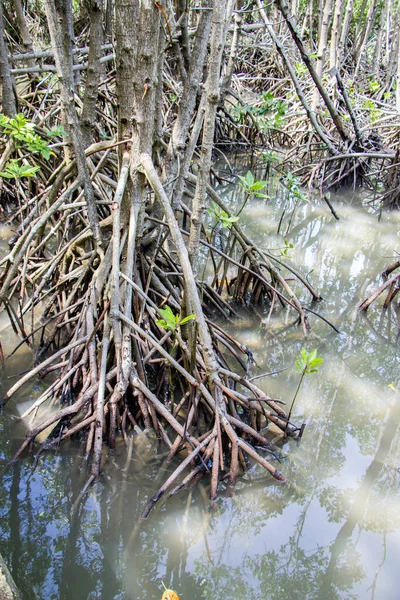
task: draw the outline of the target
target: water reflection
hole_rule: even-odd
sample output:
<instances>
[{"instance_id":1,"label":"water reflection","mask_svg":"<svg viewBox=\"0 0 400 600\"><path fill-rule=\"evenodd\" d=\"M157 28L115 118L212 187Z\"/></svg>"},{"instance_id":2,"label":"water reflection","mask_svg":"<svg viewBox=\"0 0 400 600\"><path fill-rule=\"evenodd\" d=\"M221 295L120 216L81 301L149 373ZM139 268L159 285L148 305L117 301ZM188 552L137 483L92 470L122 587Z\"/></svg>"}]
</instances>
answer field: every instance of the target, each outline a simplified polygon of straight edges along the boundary
<instances>
[{"instance_id":1,"label":"water reflection","mask_svg":"<svg viewBox=\"0 0 400 600\"><path fill-rule=\"evenodd\" d=\"M10 428L21 438L11 406L1 418L0 447L3 469L0 487L1 549L26 600L47 599L160 600L163 582L180 594L183 600L292 599L338 600L344 598L397 600L398 558L400 551L400 440L399 435L400 395L394 391L399 373L396 312L382 312L378 304L369 309L367 319L355 318L355 306L377 286L377 274L389 264L398 244L398 214L390 214L380 221L354 198L338 197L332 200L342 220L335 221L325 205L306 205L298 207L287 235L294 246L288 261L300 268L325 299L313 308L340 329L339 335L316 316L310 315L313 331L305 346L318 349L325 361L318 375L307 378L295 406L295 420L307 422L302 442L288 441L282 445L282 469L290 483L280 487L254 465L234 489L224 488L213 510L209 505L206 479L193 490L178 494L156 509L145 523L137 520L165 473L155 458L164 450L155 443L146 449L146 463L135 454L128 463L122 446L108 460L104 476L77 507L77 500L88 475L78 441L56 454L41 454L37 461L27 457L9 468L6 463L18 446L18 439L10 439ZM253 352L259 368L253 367L252 375L289 368L285 371L258 381L270 395L290 401L298 380L293 360L304 342L289 313L269 313L261 307L255 317L244 306L241 320L231 329ZM248 203L242 218L250 235L267 248L282 248L283 236L276 236L276 214L268 202ZM6 374L22 370L23 359L17 355ZM40 394L33 385L30 395ZM284 201L278 197L280 211Z\"/></svg>"}]
</instances>

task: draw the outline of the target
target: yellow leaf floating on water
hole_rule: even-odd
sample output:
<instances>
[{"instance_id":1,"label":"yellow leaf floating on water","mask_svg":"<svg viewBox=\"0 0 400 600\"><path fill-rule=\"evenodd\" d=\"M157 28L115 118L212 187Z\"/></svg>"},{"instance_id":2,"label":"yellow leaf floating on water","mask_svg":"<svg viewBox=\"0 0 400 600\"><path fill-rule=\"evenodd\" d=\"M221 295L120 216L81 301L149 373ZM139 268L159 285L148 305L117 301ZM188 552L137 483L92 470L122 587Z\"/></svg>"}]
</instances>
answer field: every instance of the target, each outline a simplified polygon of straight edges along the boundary
<instances>
[{"instance_id":1,"label":"yellow leaf floating on water","mask_svg":"<svg viewBox=\"0 0 400 600\"><path fill-rule=\"evenodd\" d=\"M176 592L172 590L168 589L166 589L163 594L161 600L180 600L180 599Z\"/></svg>"}]
</instances>

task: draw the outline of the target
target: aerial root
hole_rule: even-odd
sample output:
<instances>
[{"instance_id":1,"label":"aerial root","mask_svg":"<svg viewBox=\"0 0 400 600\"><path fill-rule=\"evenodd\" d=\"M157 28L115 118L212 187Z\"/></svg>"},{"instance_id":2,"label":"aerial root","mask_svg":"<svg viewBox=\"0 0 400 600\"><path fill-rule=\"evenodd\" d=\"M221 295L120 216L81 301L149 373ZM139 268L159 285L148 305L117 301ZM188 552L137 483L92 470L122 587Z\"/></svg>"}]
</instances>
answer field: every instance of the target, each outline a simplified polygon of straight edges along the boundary
<instances>
[{"instance_id":1,"label":"aerial root","mask_svg":"<svg viewBox=\"0 0 400 600\"><path fill-rule=\"evenodd\" d=\"M400 290L400 272L385 281L376 291L372 293L370 297L360 303L358 307L358 312L365 312L374 301L384 292L388 289L388 292L385 299L383 307L387 308L394 299ZM400 266L400 263L396 263L390 267L385 271L383 275L387 275Z\"/></svg>"},{"instance_id":2,"label":"aerial root","mask_svg":"<svg viewBox=\"0 0 400 600\"><path fill-rule=\"evenodd\" d=\"M129 446L129 433L147 437L151 431L166 444L169 463L183 451L188 455L152 501L152 505L170 488L176 491L192 483L204 473L210 472L211 498L215 499L219 483L227 477L232 486L249 459L260 464L280 482L285 479L255 448L253 444L268 452L275 452L264 431L271 422L286 435L294 437L298 431L280 405L248 379L254 360L251 352L211 318L210 306L223 319L238 315L235 304L227 300L226 291L238 302L271 302L271 309L284 304L296 312L304 332L308 330L306 313L281 271L283 266L270 255L259 250L235 222L226 253L206 236L200 242L206 249L214 269L211 283L195 280L188 258L184 238L187 234L173 212L159 176L149 156L141 156L141 168L164 210L165 221L144 215L142 220L156 228L155 242L137 249L136 230L138 217L132 205L130 217L124 223L121 205L124 190L131 184L129 155L124 151L123 167L117 179L114 159L110 160L115 144L89 147L91 176L101 190L98 198L99 224L106 244L100 253L95 247L89 221L84 211L83 191L72 166L62 166L46 189L32 202L27 198L18 218L23 223L9 253L0 264L1 289L15 329L34 352L34 367L9 389L1 401L2 408L31 379L57 373L57 377L24 414L24 418L43 411L50 399L58 408L42 416L43 422L34 425L16 454L15 460L39 438L45 437L42 447L53 448L74 435L83 439L86 458L91 458L91 482L101 474L104 443L113 450L118 434ZM167 305L178 320L192 313L195 318L183 327L162 325L163 310ZM307 288L313 300L320 297L301 276L292 270L299 283ZM45 306L40 322L34 317L39 305ZM54 245L54 253L44 251L50 239ZM20 298L17 306L9 300L17 292ZM208 193L220 203L220 198L209 188ZM172 239L174 254L167 250ZM100 167L107 170L100 179Z\"/></svg>"},{"instance_id":3,"label":"aerial root","mask_svg":"<svg viewBox=\"0 0 400 600\"><path fill-rule=\"evenodd\" d=\"M83 386L75 401L63 406L30 431L15 456L14 461L46 430L53 429L42 445L46 448L57 446L63 441L76 434L85 435L86 457L95 452L96 430L100 424L102 444L105 436L111 449L115 446L115 435L118 430L126 441L129 428L142 436L150 428L161 436L169 447L169 462L185 447L190 449L188 455L146 507L144 516L174 483L176 491L189 484L201 474L211 470L211 497L215 498L218 485L225 472L229 473L229 482L234 484L244 462L243 455L247 455L266 469L280 482L285 478L253 448L251 442L269 451L273 448L268 439L259 430L271 421L284 432L287 424L287 416L282 407L251 382L226 368L218 369L221 380L218 384L224 404L222 412L215 397L211 394L205 382L202 366L196 376L192 375L151 335L137 325L125 319L140 336L144 354L150 367L154 359L167 373L172 367L192 390L187 392L178 403L171 402L163 403L138 376L137 364L132 362L127 393L122 397L117 380L117 367L106 371L98 379L92 368L90 348L93 341L94 326L90 318L89 304L85 306L87 319L80 318L82 336L64 347L30 371L11 388L2 400L3 407L30 378L51 371L53 366L59 370L59 378L33 403L24 416L39 409L52 396L64 395L73 378ZM203 422L215 425L206 437L192 433ZM96 332L102 333L102 345L104 349L107 335L107 318L103 318ZM245 354L245 348L238 344L232 347L232 356L239 359L238 352ZM220 339L232 343L232 337L217 327ZM182 482L176 481L191 463L192 469ZM296 428L289 423L288 435L296 435ZM238 385L248 389L248 396L234 388ZM92 474L96 479L100 472L100 462ZM100 410L98 401L101 396L105 399ZM175 441L170 441L171 430L175 433ZM161 335L165 342L170 341L170 336ZM147 424L143 430L138 423Z\"/></svg>"}]
</instances>

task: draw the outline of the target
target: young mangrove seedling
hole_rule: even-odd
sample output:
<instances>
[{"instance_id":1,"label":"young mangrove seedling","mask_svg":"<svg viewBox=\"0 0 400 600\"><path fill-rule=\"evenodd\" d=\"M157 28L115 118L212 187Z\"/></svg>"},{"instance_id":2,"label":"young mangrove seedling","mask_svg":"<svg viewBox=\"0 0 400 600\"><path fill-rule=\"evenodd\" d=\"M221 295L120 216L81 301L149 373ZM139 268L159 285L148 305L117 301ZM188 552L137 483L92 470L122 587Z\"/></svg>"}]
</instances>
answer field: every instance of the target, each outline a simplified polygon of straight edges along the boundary
<instances>
[{"instance_id":1,"label":"young mangrove seedling","mask_svg":"<svg viewBox=\"0 0 400 600\"><path fill-rule=\"evenodd\" d=\"M317 356L317 350L315 349L308 353L304 347L300 350L300 354L296 357L295 362L296 367L299 373L301 373L300 379L295 393L292 401L288 416L285 431L285 435L289 424L293 407L302 383L305 376L306 375L318 372L319 365L323 362L323 358Z\"/></svg>"},{"instance_id":2,"label":"young mangrove seedling","mask_svg":"<svg viewBox=\"0 0 400 600\"><path fill-rule=\"evenodd\" d=\"M163 309L157 309L164 318L156 321L156 325L163 327L167 331L172 331L173 335L173 340L172 347L170 351L170 355L173 359L178 347L178 335L180 326L183 325L189 321L197 317L193 314L189 315L181 319L179 314L175 314L168 305ZM173 382L171 369L169 364L168 369L169 390L173 390Z\"/></svg>"},{"instance_id":3,"label":"young mangrove seedling","mask_svg":"<svg viewBox=\"0 0 400 600\"><path fill-rule=\"evenodd\" d=\"M230 229L233 223L239 220L239 217L233 217L228 215L225 211L221 210L217 204L213 201L211 201L212 207L207 210L208 214L213 217L216 221L216 225L220 224L228 229ZM214 226L213 230L216 228Z\"/></svg>"},{"instance_id":4,"label":"young mangrove seedling","mask_svg":"<svg viewBox=\"0 0 400 600\"><path fill-rule=\"evenodd\" d=\"M170 307L167 306L163 309L158 309L161 314L165 318L156 321L156 324L162 327L168 331L169 330L176 332L179 327L187 322L192 319L195 319L195 315L193 314L187 316L180 320L180 315L178 314L175 315Z\"/></svg>"},{"instance_id":5,"label":"young mangrove seedling","mask_svg":"<svg viewBox=\"0 0 400 600\"><path fill-rule=\"evenodd\" d=\"M245 200L236 215L237 219L245 207L250 197L252 196L269 199L268 195L260 191L267 186L268 181L255 180L254 176L249 170L245 177L238 176L240 181L239 184L245 192Z\"/></svg>"},{"instance_id":6,"label":"young mangrove seedling","mask_svg":"<svg viewBox=\"0 0 400 600\"><path fill-rule=\"evenodd\" d=\"M220 208L216 202L212 201L211 204L212 205L207 211L209 215L215 219L215 223L211 230L210 237L212 243L215 233L215 238L214 242L216 246L218 245L221 250L225 251L225 242L226 237L222 230L222 228L230 230L232 226L232 224L239 220L239 217L231 216ZM204 262L203 279L204 277L204 273L207 265L207 261Z\"/></svg>"}]
</instances>

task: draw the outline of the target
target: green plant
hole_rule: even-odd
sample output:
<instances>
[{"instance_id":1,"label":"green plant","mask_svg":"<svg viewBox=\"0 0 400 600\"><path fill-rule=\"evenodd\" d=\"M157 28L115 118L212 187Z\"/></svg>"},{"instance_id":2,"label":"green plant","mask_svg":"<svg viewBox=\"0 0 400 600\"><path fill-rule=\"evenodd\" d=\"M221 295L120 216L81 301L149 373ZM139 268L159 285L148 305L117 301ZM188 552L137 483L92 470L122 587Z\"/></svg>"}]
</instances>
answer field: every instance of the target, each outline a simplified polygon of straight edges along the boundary
<instances>
[{"instance_id":1,"label":"green plant","mask_svg":"<svg viewBox=\"0 0 400 600\"><path fill-rule=\"evenodd\" d=\"M277 163L280 160L273 150L268 149L263 152L262 157L265 162L269 164Z\"/></svg>"},{"instance_id":2,"label":"green plant","mask_svg":"<svg viewBox=\"0 0 400 600\"><path fill-rule=\"evenodd\" d=\"M0 114L0 126L5 134L9 135L17 140L24 141L27 133L29 132L33 132L35 125L32 123L27 121L25 117L22 113L18 113L12 118L7 116L3 114Z\"/></svg>"},{"instance_id":3,"label":"green plant","mask_svg":"<svg viewBox=\"0 0 400 600\"><path fill-rule=\"evenodd\" d=\"M24 164L20 165L18 160L12 158L7 164L5 170L0 172L0 176L4 178L13 179L19 179L25 177L33 177L37 172L40 168L39 166L25 165Z\"/></svg>"},{"instance_id":4,"label":"green plant","mask_svg":"<svg viewBox=\"0 0 400 600\"><path fill-rule=\"evenodd\" d=\"M380 90L380 86L381 87L379 82L375 80L371 80L373 81L369 81L369 91L372 93L374 93Z\"/></svg>"},{"instance_id":5,"label":"green plant","mask_svg":"<svg viewBox=\"0 0 400 600\"><path fill-rule=\"evenodd\" d=\"M221 210L217 204L213 201L211 201L212 207L207 210L209 215L216 219L217 223L221 224L224 227L230 229L233 223L239 220L239 216L235 216L231 217L225 211Z\"/></svg>"},{"instance_id":6,"label":"green plant","mask_svg":"<svg viewBox=\"0 0 400 600\"><path fill-rule=\"evenodd\" d=\"M62 137L66 136L66 133L62 125L59 125L54 127L50 130L47 130L47 135L50 137Z\"/></svg>"},{"instance_id":7,"label":"green plant","mask_svg":"<svg viewBox=\"0 0 400 600\"><path fill-rule=\"evenodd\" d=\"M284 242L284 247L279 250L281 250L280 255L282 257L289 257L289 251L294 248L294 246L293 244L288 242L289 241L285 239Z\"/></svg>"},{"instance_id":8,"label":"green plant","mask_svg":"<svg viewBox=\"0 0 400 600\"><path fill-rule=\"evenodd\" d=\"M256 108L250 105L246 105L238 104L234 106L233 106L232 110L232 114L231 112L233 118L236 123L244 123L246 119L247 115L255 115L256 111Z\"/></svg>"},{"instance_id":9,"label":"green plant","mask_svg":"<svg viewBox=\"0 0 400 600\"><path fill-rule=\"evenodd\" d=\"M317 356L317 350L315 349L307 353L306 348L302 347L299 355L295 358L295 365L299 373L301 373L300 379L292 401L288 416L285 433L291 417L294 404L296 399L302 383L305 376L306 375L318 372L319 367L323 361L323 358Z\"/></svg>"},{"instance_id":10,"label":"green plant","mask_svg":"<svg viewBox=\"0 0 400 600\"><path fill-rule=\"evenodd\" d=\"M106 132L105 129L101 129L100 132L100 139L103 140L109 140L113 139L112 136L108 135L110 134Z\"/></svg>"},{"instance_id":11,"label":"green plant","mask_svg":"<svg viewBox=\"0 0 400 600\"><path fill-rule=\"evenodd\" d=\"M254 176L249 170L245 176L239 176L239 184L245 192L245 199L241 207L237 213L236 218L238 218L240 214L243 210L247 203L250 197L253 196L260 198L270 198L267 194L261 192L261 190L265 188L268 182L267 181L255 180Z\"/></svg>"},{"instance_id":12,"label":"green plant","mask_svg":"<svg viewBox=\"0 0 400 600\"><path fill-rule=\"evenodd\" d=\"M263 117L262 123L266 129L278 129L282 127L284 117L287 111L288 105L279 98L274 97L271 92L265 92L262 96L262 101L261 105L256 111L257 116Z\"/></svg>"},{"instance_id":13,"label":"green plant","mask_svg":"<svg viewBox=\"0 0 400 600\"><path fill-rule=\"evenodd\" d=\"M307 72L308 70L305 64L303 63L295 63L295 68L297 76L300 77L304 76Z\"/></svg>"},{"instance_id":14,"label":"green plant","mask_svg":"<svg viewBox=\"0 0 400 600\"><path fill-rule=\"evenodd\" d=\"M255 106L247 104L234 106L232 110L232 116L236 123L244 123L249 115L254 126L260 130L273 129L278 129L282 127L283 123L283 119L286 114L288 106L286 102L276 97L270 92L265 92Z\"/></svg>"},{"instance_id":15,"label":"green plant","mask_svg":"<svg viewBox=\"0 0 400 600\"><path fill-rule=\"evenodd\" d=\"M370 111L371 122L374 122L379 119L382 114L382 111L378 108L376 104L373 100L366 98L363 102L363 106L366 110Z\"/></svg>"},{"instance_id":16,"label":"green plant","mask_svg":"<svg viewBox=\"0 0 400 600\"><path fill-rule=\"evenodd\" d=\"M34 134L28 133L25 139L26 147L31 152L40 154L45 160L49 160L50 156L54 154L45 140L38 135Z\"/></svg>"},{"instance_id":17,"label":"green plant","mask_svg":"<svg viewBox=\"0 0 400 600\"><path fill-rule=\"evenodd\" d=\"M301 188L301 184L299 180L290 172L284 176L283 181L288 189L289 195L297 199L297 200L301 200L307 202L309 201L308 197L305 191Z\"/></svg>"},{"instance_id":18,"label":"green plant","mask_svg":"<svg viewBox=\"0 0 400 600\"><path fill-rule=\"evenodd\" d=\"M162 327L168 331L170 330L176 332L179 327L189 321L196 318L194 314L189 315L182 319L180 319L180 314L174 314L172 310L168 305L163 309L159 309L160 314L165 318L156 321L156 324Z\"/></svg>"},{"instance_id":19,"label":"green plant","mask_svg":"<svg viewBox=\"0 0 400 600\"><path fill-rule=\"evenodd\" d=\"M266 187L267 183L266 181L255 180L254 176L249 170L245 176L239 176L240 184L246 193L251 194L258 197L266 197L266 195L259 192Z\"/></svg>"},{"instance_id":20,"label":"green plant","mask_svg":"<svg viewBox=\"0 0 400 600\"><path fill-rule=\"evenodd\" d=\"M13 139L18 147L26 148L30 152L41 155L45 160L49 160L50 156L54 154L46 141L41 136L34 132L35 124L28 121L22 113L19 113L12 118L0 113L0 128L4 134ZM7 167L5 172L16 172L15 167L11 166L9 170ZM27 174L19 175L19 177L32 177L36 172L32 174L26 175ZM37 167L30 167L33 169Z\"/></svg>"}]
</instances>

